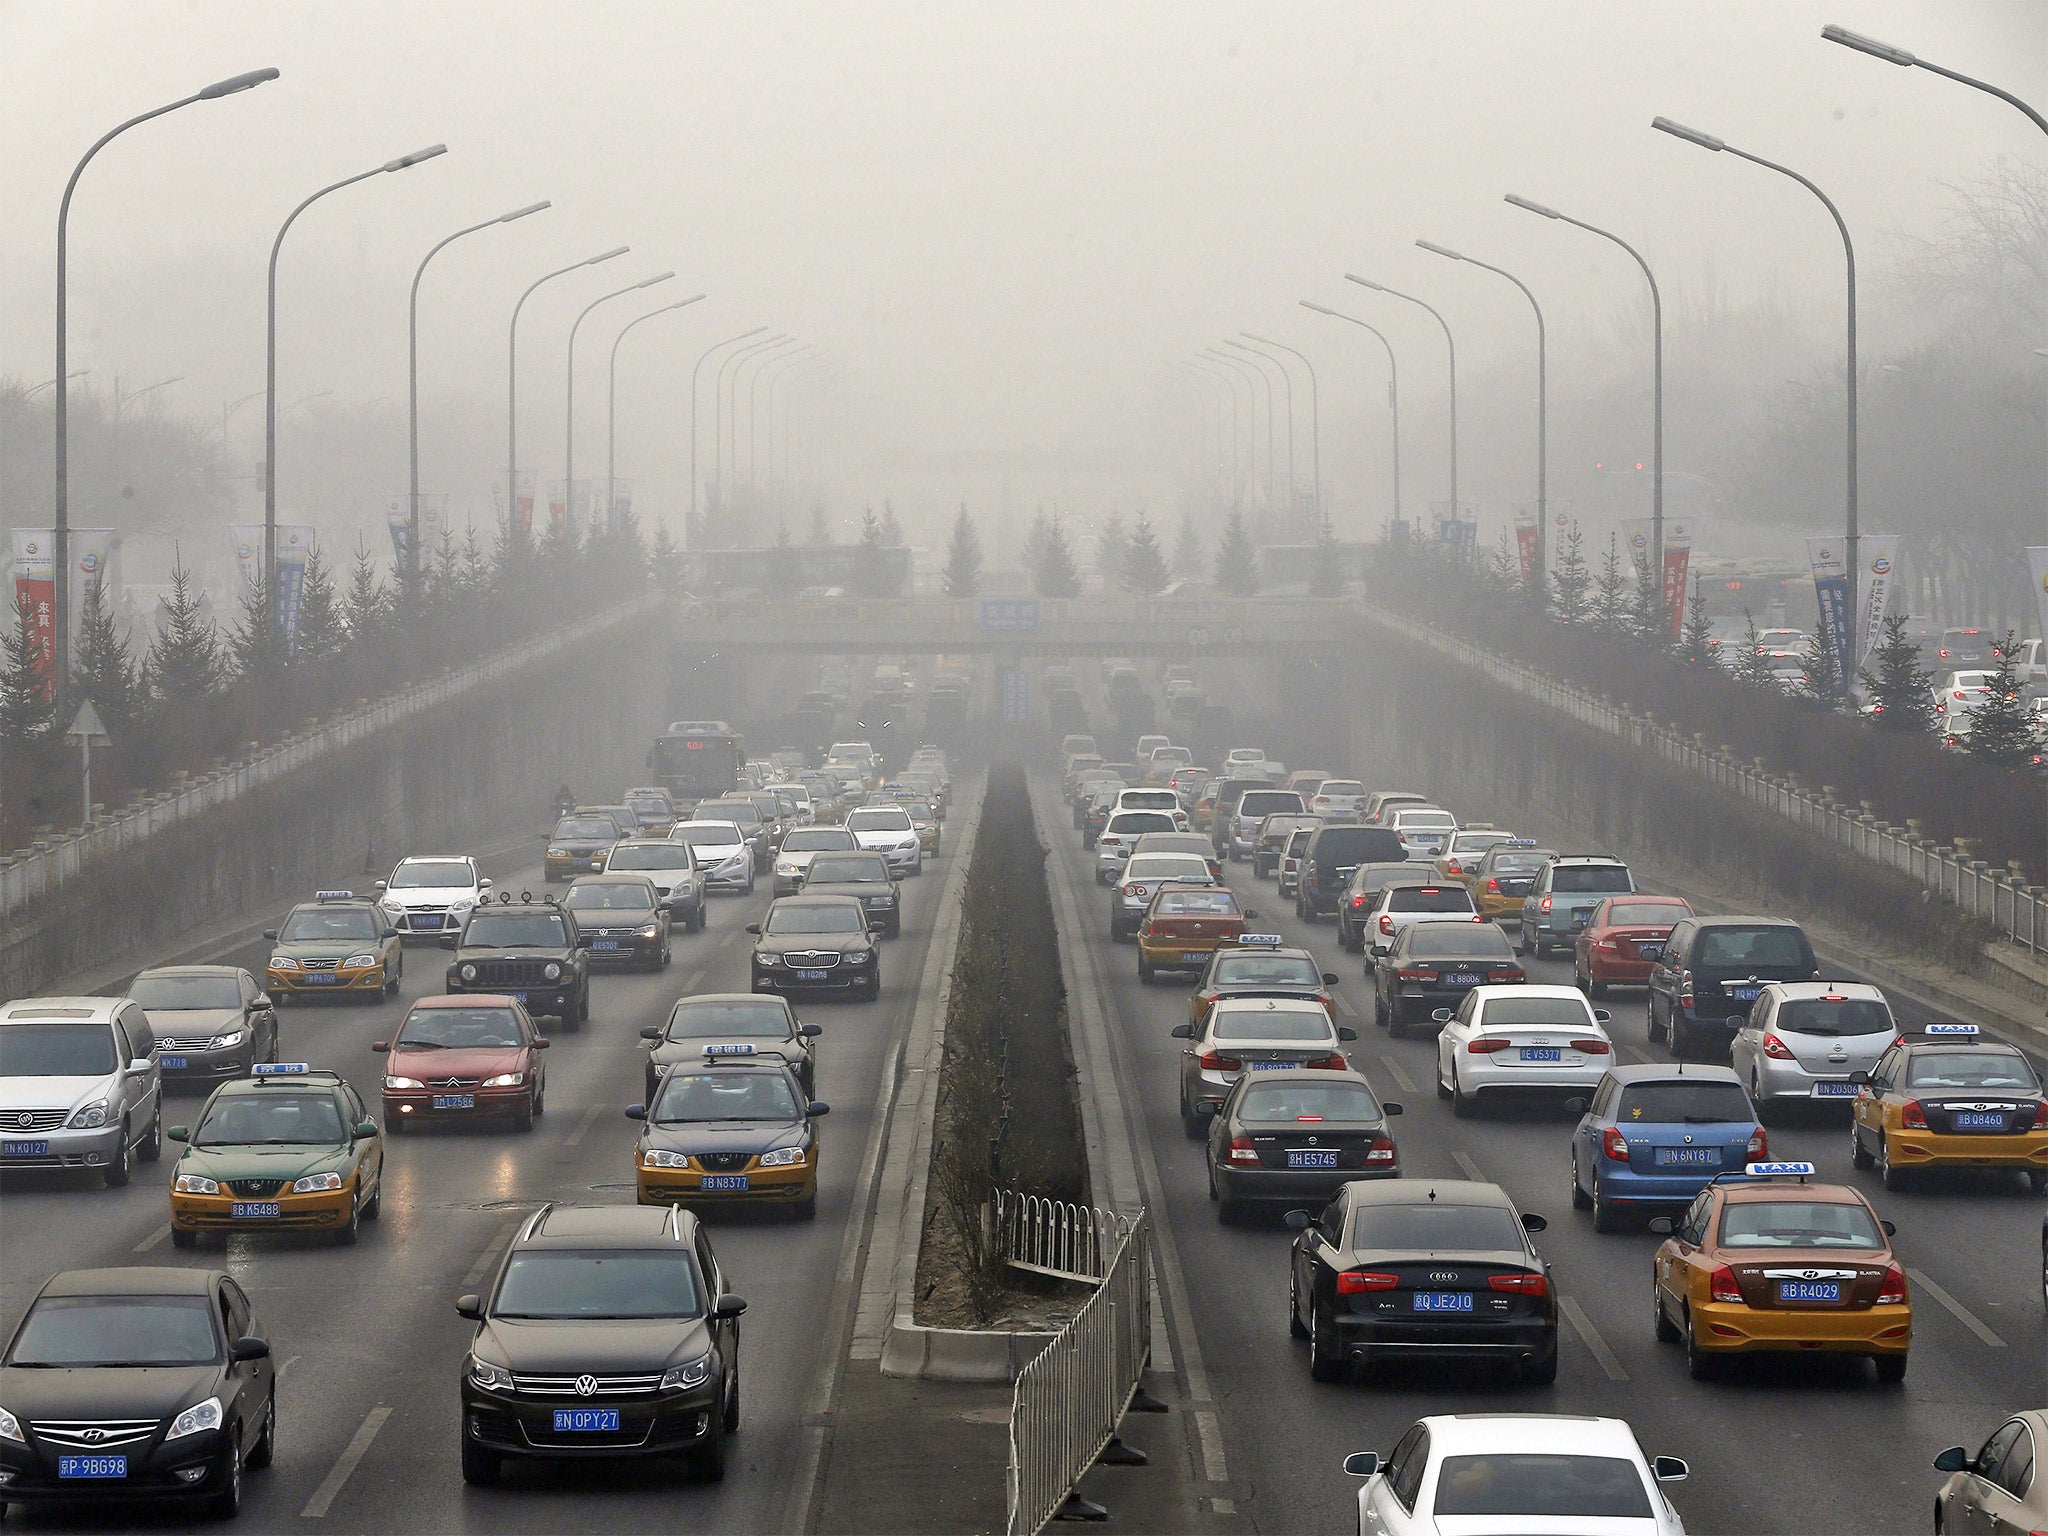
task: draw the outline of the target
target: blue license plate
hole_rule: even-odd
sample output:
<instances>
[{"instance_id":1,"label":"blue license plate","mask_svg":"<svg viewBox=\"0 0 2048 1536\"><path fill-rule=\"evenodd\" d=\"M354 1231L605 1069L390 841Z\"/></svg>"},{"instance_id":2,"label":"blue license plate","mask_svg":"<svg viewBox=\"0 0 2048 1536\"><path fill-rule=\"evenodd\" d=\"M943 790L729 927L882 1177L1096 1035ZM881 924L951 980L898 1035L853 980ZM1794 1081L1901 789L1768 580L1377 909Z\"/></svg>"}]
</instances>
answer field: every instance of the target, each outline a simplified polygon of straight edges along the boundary
<instances>
[{"instance_id":1,"label":"blue license plate","mask_svg":"<svg viewBox=\"0 0 2048 1536\"><path fill-rule=\"evenodd\" d=\"M1856 1084L1845 1082L1823 1082L1812 1084L1811 1096L1817 1098L1846 1098L1855 1097L1859 1091Z\"/></svg>"},{"instance_id":2,"label":"blue license plate","mask_svg":"<svg viewBox=\"0 0 2048 1536\"><path fill-rule=\"evenodd\" d=\"M110 1456L59 1456L58 1461L59 1477L65 1479L119 1479L128 1476L128 1458L124 1455Z\"/></svg>"},{"instance_id":3,"label":"blue license plate","mask_svg":"<svg viewBox=\"0 0 2048 1536\"><path fill-rule=\"evenodd\" d=\"M610 940L596 940L591 946L594 951L603 952L609 952L616 951L621 947L618 941Z\"/></svg>"},{"instance_id":4,"label":"blue license plate","mask_svg":"<svg viewBox=\"0 0 2048 1536\"><path fill-rule=\"evenodd\" d=\"M528 1000L528 994L525 992L513 992L505 995L510 996L514 1001L524 1005Z\"/></svg>"},{"instance_id":5,"label":"blue license plate","mask_svg":"<svg viewBox=\"0 0 2048 1536\"><path fill-rule=\"evenodd\" d=\"M436 1109L447 1109L466 1110L475 1108L475 1096L471 1094L447 1094L432 1096L432 1107Z\"/></svg>"},{"instance_id":6,"label":"blue license plate","mask_svg":"<svg viewBox=\"0 0 2048 1536\"><path fill-rule=\"evenodd\" d=\"M328 985L333 984L339 979L334 972L324 971L304 973L302 979L304 985Z\"/></svg>"},{"instance_id":7,"label":"blue license plate","mask_svg":"<svg viewBox=\"0 0 2048 1536\"><path fill-rule=\"evenodd\" d=\"M1729 998L1737 1001L1752 1002L1759 996L1760 988L1755 986L1729 986L1724 989Z\"/></svg>"},{"instance_id":8,"label":"blue license plate","mask_svg":"<svg viewBox=\"0 0 2048 1536\"><path fill-rule=\"evenodd\" d=\"M439 916L415 916L411 919L410 927L413 932L438 931L444 926L444 919Z\"/></svg>"},{"instance_id":9,"label":"blue license plate","mask_svg":"<svg viewBox=\"0 0 2048 1536\"><path fill-rule=\"evenodd\" d=\"M702 1177L701 1187L706 1190L741 1191L749 1189L749 1177L745 1175L721 1175L707 1174Z\"/></svg>"},{"instance_id":10,"label":"blue license plate","mask_svg":"<svg viewBox=\"0 0 2048 1536\"><path fill-rule=\"evenodd\" d=\"M160 1057L159 1064L161 1070L175 1071L186 1069L188 1062L187 1056L179 1055L165 1055Z\"/></svg>"},{"instance_id":11,"label":"blue license plate","mask_svg":"<svg viewBox=\"0 0 2048 1536\"><path fill-rule=\"evenodd\" d=\"M557 1409L552 1414L552 1430L557 1433L617 1433L620 1428L620 1412L616 1409Z\"/></svg>"},{"instance_id":12,"label":"blue license plate","mask_svg":"<svg viewBox=\"0 0 2048 1536\"><path fill-rule=\"evenodd\" d=\"M2004 1131L2007 1119L2003 1113L1958 1112L1953 1115L1952 1124L1954 1129L1960 1131Z\"/></svg>"},{"instance_id":13,"label":"blue license plate","mask_svg":"<svg viewBox=\"0 0 2048 1536\"><path fill-rule=\"evenodd\" d=\"M1841 1281L1806 1281L1780 1280L1778 1290L1778 1300L1782 1303L1839 1303L1842 1299Z\"/></svg>"},{"instance_id":14,"label":"blue license plate","mask_svg":"<svg viewBox=\"0 0 2048 1536\"><path fill-rule=\"evenodd\" d=\"M1476 986L1482 983L1483 978L1480 973L1466 972L1455 972L1446 974L1444 981L1447 986Z\"/></svg>"},{"instance_id":15,"label":"blue license plate","mask_svg":"<svg viewBox=\"0 0 2048 1536\"><path fill-rule=\"evenodd\" d=\"M1289 1061L1267 1060L1261 1061L1255 1060L1246 1064L1250 1071L1272 1071L1289 1069L1298 1064Z\"/></svg>"},{"instance_id":16,"label":"blue license plate","mask_svg":"<svg viewBox=\"0 0 2048 1536\"><path fill-rule=\"evenodd\" d=\"M1287 1154L1289 1169L1335 1169L1338 1165L1338 1154L1336 1150L1300 1150L1290 1149Z\"/></svg>"},{"instance_id":17,"label":"blue license plate","mask_svg":"<svg viewBox=\"0 0 2048 1536\"><path fill-rule=\"evenodd\" d=\"M275 1201L265 1202L232 1202L231 1207L231 1217L240 1219L245 1218L275 1218L281 1216L281 1204Z\"/></svg>"},{"instance_id":18,"label":"blue license plate","mask_svg":"<svg viewBox=\"0 0 2048 1536\"><path fill-rule=\"evenodd\" d=\"M1721 1161L1721 1153L1719 1148L1682 1148L1660 1147L1655 1150L1654 1161L1657 1166L1718 1166Z\"/></svg>"},{"instance_id":19,"label":"blue license plate","mask_svg":"<svg viewBox=\"0 0 2048 1536\"><path fill-rule=\"evenodd\" d=\"M1473 1294L1464 1292L1416 1292L1413 1297L1413 1309L1418 1312L1446 1313L1444 1312L1469 1313L1473 1311Z\"/></svg>"},{"instance_id":20,"label":"blue license plate","mask_svg":"<svg viewBox=\"0 0 2048 1536\"><path fill-rule=\"evenodd\" d=\"M826 980L828 975L827 971L819 969L805 969L794 972L797 980L802 981L809 981L813 982Z\"/></svg>"},{"instance_id":21,"label":"blue license plate","mask_svg":"<svg viewBox=\"0 0 2048 1536\"><path fill-rule=\"evenodd\" d=\"M1552 1063L1561 1061L1561 1048L1535 1047L1525 1047L1519 1049L1519 1060L1523 1062Z\"/></svg>"},{"instance_id":22,"label":"blue license plate","mask_svg":"<svg viewBox=\"0 0 2048 1536\"><path fill-rule=\"evenodd\" d=\"M45 1140L9 1140L0 1142L0 1156L46 1156L49 1152L49 1142Z\"/></svg>"}]
</instances>

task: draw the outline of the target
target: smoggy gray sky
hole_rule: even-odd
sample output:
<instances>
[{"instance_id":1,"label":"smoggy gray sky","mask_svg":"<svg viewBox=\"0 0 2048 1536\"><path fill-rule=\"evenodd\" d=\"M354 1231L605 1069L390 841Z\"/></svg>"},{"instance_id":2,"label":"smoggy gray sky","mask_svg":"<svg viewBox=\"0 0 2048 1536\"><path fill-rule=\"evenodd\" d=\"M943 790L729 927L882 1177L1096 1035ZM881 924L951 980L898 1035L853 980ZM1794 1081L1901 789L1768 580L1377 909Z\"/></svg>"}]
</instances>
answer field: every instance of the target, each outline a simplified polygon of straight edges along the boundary
<instances>
[{"instance_id":1,"label":"smoggy gray sky","mask_svg":"<svg viewBox=\"0 0 2048 1536\"><path fill-rule=\"evenodd\" d=\"M1527 365L1527 308L1505 284L1413 249L1422 235L1516 269L1546 300L1560 370L1609 343L1640 289L1620 252L1501 204L1513 189L1639 240L1674 293L1774 294L1835 345L1841 253L1824 213L1794 184L1650 131L1660 111L1805 170L1837 197L1874 272L1906 241L1938 234L1952 191L2003 157L2040 165L2048 140L1993 98L1821 42L1827 20L1874 34L2048 105L2048 4L2021 3L1759 3L951 4L421 0L384 4L3 0L0 111L0 375L49 377L55 211L71 163L112 123L225 75L274 64L282 80L136 129L100 155L81 185L72 214L72 365L132 385L182 373L167 405L205 418L262 383L264 258L279 219L315 186L439 140L447 157L337 194L300 220L283 257L281 395L403 403L410 269L442 233L544 196L552 211L466 240L439 257L423 289L422 393L468 425L424 446L427 486L476 497L503 455L504 325L519 289L539 272L622 242L633 255L542 290L522 327L522 439L527 462L559 474L564 340L572 310L606 289L673 266L670 298L706 290L707 302L640 327L621 352L621 471L677 501L687 478L687 371L706 343L765 322L819 342L844 378L846 499L893 487L923 515L956 498L958 482L908 463L1035 445L1097 454L1156 428L1160 365L1244 327L1293 341L1325 366L1325 419L1363 410L1380 386L1354 334L1294 307L1306 295L1376 319L1414 359L1403 382L1420 420L1441 385L1441 352L1427 317L1341 281L1350 269L1425 293L1456 317L1470 370ZM593 315L579 350L579 472L600 472L604 353L638 297ZM1526 433L1520 418L1465 429Z\"/></svg>"}]
</instances>

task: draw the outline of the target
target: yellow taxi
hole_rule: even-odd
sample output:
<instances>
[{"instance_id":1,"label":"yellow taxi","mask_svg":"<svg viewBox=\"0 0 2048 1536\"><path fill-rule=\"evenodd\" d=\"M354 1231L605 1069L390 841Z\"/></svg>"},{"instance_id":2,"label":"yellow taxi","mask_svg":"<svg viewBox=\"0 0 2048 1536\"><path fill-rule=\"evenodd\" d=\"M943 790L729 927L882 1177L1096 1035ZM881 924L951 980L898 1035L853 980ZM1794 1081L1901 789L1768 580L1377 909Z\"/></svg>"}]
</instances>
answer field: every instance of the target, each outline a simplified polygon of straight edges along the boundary
<instances>
[{"instance_id":1,"label":"yellow taxi","mask_svg":"<svg viewBox=\"0 0 2048 1536\"><path fill-rule=\"evenodd\" d=\"M1887 1189L1898 1190L1914 1171L1931 1168L1986 1168L2024 1172L2035 1194L2048 1193L2048 1102L2031 1061L2017 1047L1980 1040L1976 1025L1931 1022L1914 1038L1900 1037L1868 1072L1851 1075L1859 1090L1851 1108L1852 1159L1857 1168L1878 1167Z\"/></svg>"},{"instance_id":2,"label":"yellow taxi","mask_svg":"<svg viewBox=\"0 0 2048 1536\"><path fill-rule=\"evenodd\" d=\"M1544 864L1558 856L1555 850L1538 847L1533 840L1511 838L1486 849L1467 882L1484 920L1519 924L1524 899L1531 890Z\"/></svg>"},{"instance_id":3,"label":"yellow taxi","mask_svg":"<svg viewBox=\"0 0 2048 1536\"><path fill-rule=\"evenodd\" d=\"M701 1057L676 1061L663 1069L649 1103L628 1108L627 1116L643 1123L635 1152L637 1202L647 1204L790 1206L801 1220L816 1217L819 1151L815 1123L830 1107L808 1099L798 1077L782 1057L745 1042L707 1043Z\"/></svg>"},{"instance_id":4,"label":"yellow taxi","mask_svg":"<svg viewBox=\"0 0 2048 1536\"><path fill-rule=\"evenodd\" d=\"M1492 827L1488 822L1465 825L1450 835L1441 854L1433 862L1432 867L1438 880L1459 883L1471 888L1476 884L1477 872L1486 852L1492 847L1514 841L1512 833Z\"/></svg>"},{"instance_id":5,"label":"yellow taxi","mask_svg":"<svg viewBox=\"0 0 2048 1536\"><path fill-rule=\"evenodd\" d=\"M264 931L274 949L266 964L266 989L280 1005L306 997L341 994L372 1002L397 992L402 973L403 953L400 936L374 901L347 891L319 891L312 902L293 907L279 929Z\"/></svg>"},{"instance_id":6,"label":"yellow taxi","mask_svg":"<svg viewBox=\"0 0 2048 1536\"><path fill-rule=\"evenodd\" d=\"M1160 884L1137 931L1138 957L1137 968L1140 981L1150 985L1157 971L1201 969L1218 948L1245 943L1266 946L1279 944L1280 935L1254 935L1245 933L1248 920L1257 916L1255 911L1241 908L1235 893L1226 887L1211 885L1185 885L1168 882Z\"/></svg>"},{"instance_id":7,"label":"yellow taxi","mask_svg":"<svg viewBox=\"0 0 2048 1536\"><path fill-rule=\"evenodd\" d=\"M1705 1379L1729 1356L1764 1353L1830 1353L1870 1357L1881 1382L1903 1381L1911 1339L1912 1312L1905 1271L1890 1245L1893 1229L1852 1186L1809 1184L1815 1165L1805 1162L1756 1162L1741 1175L1723 1174L1701 1191L1682 1217L1654 1219L1650 1230L1668 1235L1652 1260L1656 1335L1662 1342L1685 1342L1692 1376Z\"/></svg>"}]
</instances>

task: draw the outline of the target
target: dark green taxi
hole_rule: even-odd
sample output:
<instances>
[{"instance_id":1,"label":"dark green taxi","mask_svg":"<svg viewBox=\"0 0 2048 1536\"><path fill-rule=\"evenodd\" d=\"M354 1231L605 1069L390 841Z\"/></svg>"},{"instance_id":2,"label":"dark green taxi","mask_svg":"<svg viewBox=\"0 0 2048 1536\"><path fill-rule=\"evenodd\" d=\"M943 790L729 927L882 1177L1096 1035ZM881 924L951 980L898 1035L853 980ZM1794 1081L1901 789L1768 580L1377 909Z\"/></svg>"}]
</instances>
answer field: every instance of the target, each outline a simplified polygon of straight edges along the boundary
<instances>
[{"instance_id":1,"label":"dark green taxi","mask_svg":"<svg viewBox=\"0 0 2048 1536\"><path fill-rule=\"evenodd\" d=\"M280 928L264 932L274 949L266 964L266 990L281 1005L307 997L340 994L373 1001L396 994L402 974L403 952L399 931L391 925L374 900L346 891L322 891L309 903L293 906Z\"/></svg>"}]
</instances>

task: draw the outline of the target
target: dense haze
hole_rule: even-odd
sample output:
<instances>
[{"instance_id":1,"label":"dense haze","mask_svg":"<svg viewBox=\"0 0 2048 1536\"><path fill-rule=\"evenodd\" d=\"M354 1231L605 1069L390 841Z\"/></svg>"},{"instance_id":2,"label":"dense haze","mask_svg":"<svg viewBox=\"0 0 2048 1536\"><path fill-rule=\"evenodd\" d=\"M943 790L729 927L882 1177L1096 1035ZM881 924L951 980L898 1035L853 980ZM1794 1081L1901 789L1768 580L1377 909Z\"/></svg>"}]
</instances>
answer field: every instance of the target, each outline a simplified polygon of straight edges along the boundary
<instances>
[{"instance_id":1,"label":"dense haze","mask_svg":"<svg viewBox=\"0 0 2048 1536\"><path fill-rule=\"evenodd\" d=\"M1401 352L1408 511L1446 496L1442 338L1425 314L1342 281L1358 271L1436 302L1460 339L1462 491L1491 535L1532 492L1533 375L1528 307L1503 281L1412 248L1423 236L1515 270L1543 299L1551 332L1553 497L1594 520L1645 508L1647 487L1590 468L1648 458L1647 304L1621 251L1502 204L1511 189L1615 230L1644 249L1666 289L1669 470L1708 478L1686 509L1722 514L1702 548L1732 553L1839 526L1840 245L1822 209L1792 182L1650 131L1661 112L1807 172L1837 199L1859 243L1869 404L1865 528L1899 526L1902 481L1881 471L1883 403L1947 322L1928 298L1970 196L1994 177L2019 178L2038 216L2048 141L1993 98L1821 42L1832 20L2048 103L2048 8L2026 3L1127 5L697 4L120 4L9 0L1 5L0 376L30 386L49 378L55 210L72 163L106 127L225 75L274 64L280 81L140 127L107 149L83 179L70 226L73 395L184 377L129 411L183 417L218 440L222 405L262 385L264 258L280 218L310 190L437 140L448 156L326 199L295 227L282 260L280 403L328 392L287 419L280 450L280 508L347 540L405 486L406 290L419 255L450 230L546 196L553 210L452 246L429 271L421 299L422 485L482 521L504 454L505 323L520 288L545 270L624 242L632 255L542 289L522 322L522 465L560 477L567 322L588 298L670 267L676 281L593 314L579 342L578 476L603 474L605 356L623 320L701 290L706 302L640 327L620 352L619 465L644 513L676 522L688 493L688 370L705 345L762 324L818 344L830 383L789 397L812 471L791 515L821 498L840 533L886 497L927 548L963 498L984 516L994 562L1008 564L1018 515L1043 502L1088 523L1113 507L1214 518L1214 407L1162 379L1163 366L1247 328L1304 348L1321 372L1324 485L1340 534L1365 538L1387 517L1383 365L1369 335L1295 307L1305 296L1374 321ZM1990 368L2004 425L1986 470L2038 517L2048 324L2040 264L2001 269L1977 309L1999 314ZM0 409L0 525L47 519L47 396ZM73 519L194 533L203 515L115 504L149 466L97 464L82 440ZM226 467L244 476L260 453L260 401L231 423ZM1937 394L1895 408L1922 429L1956 406ZM1298 474L1308 488L1308 401L1297 372ZM1804 410L1775 467L1756 438ZM234 481L193 503L226 516Z\"/></svg>"}]
</instances>

